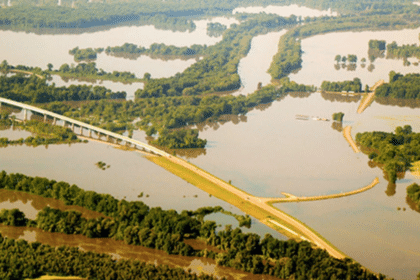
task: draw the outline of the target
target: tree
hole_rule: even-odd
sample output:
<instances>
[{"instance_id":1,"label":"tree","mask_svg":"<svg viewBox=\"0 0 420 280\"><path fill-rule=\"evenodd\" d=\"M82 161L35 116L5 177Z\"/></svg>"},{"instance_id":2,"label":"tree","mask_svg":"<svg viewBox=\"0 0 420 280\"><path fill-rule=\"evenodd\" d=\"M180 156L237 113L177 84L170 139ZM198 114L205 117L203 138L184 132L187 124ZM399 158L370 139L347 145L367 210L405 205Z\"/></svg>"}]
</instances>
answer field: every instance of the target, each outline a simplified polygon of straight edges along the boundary
<instances>
[{"instance_id":1,"label":"tree","mask_svg":"<svg viewBox=\"0 0 420 280\"><path fill-rule=\"evenodd\" d=\"M352 54L349 54L347 58L350 63L356 63L357 61L357 56Z\"/></svg>"},{"instance_id":2,"label":"tree","mask_svg":"<svg viewBox=\"0 0 420 280\"><path fill-rule=\"evenodd\" d=\"M345 56L342 57L342 62L345 63L346 63L347 59L347 57Z\"/></svg>"},{"instance_id":3,"label":"tree","mask_svg":"<svg viewBox=\"0 0 420 280\"><path fill-rule=\"evenodd\" d=\"M337 54L339 55L336 55L334 60L338 63L337 64L341 61L342 57L341 59L341 55Z\"/></svg>"},{"instance_id":4,"label":"tree","mask_svg":"<svg viewBox=\"0 0 420 280\"><path fill-rule=\"evenodd\" d=\"M151 78L151 74L147 72L145 73L144 74L143 79L148 80L152 79Z\"/></svg>"},{"instance_id":5,"label":"tree","mask_svg":"<svg viewBox=\"0 0 420 280\"><path fill-rule=\"evenodd\" d=\"M49 71L52 71L53 67L54 66L50 63L48 63L47 66Z\"/></svg>"}]
</instances>

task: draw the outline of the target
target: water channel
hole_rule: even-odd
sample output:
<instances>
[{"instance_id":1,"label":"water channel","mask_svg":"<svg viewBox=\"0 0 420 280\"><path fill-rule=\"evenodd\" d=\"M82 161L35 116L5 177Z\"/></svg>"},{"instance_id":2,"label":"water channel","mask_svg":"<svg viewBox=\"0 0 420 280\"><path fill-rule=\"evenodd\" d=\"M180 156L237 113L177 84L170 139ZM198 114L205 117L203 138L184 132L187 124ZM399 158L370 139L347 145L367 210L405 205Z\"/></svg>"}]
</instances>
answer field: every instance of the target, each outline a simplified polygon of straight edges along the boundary
<instances>
[{"instance_id":1,"label":"water channel","mask_svg":"<svg viewBox=\"0 0 420 280\"><path fill-rule=\"evenodd\" d=\"M297 114L330 118L334 112L345 112L344 125L352 125L352 133L376 130L393 131L396 125L410 124L415 132L420 132L419 109L386 105L374 103L361 115L356 114L359 98L338 98L315 93L309 96L292 93L281 100L250 111L246 117L234 118L230 121L200 126L200 137L209 140L206 149L197 156L184 156L191 162L244 190L258 196L280 196L281 191L303 196L329 194L350 191L367 185L377 176L381 183L368 192L335 200L289 204L280 204L276 206L312 227L346 254L370 269L398 279L408 278L413 279L418 274L420 260L419 213L411 209L405 199L405 187L420 180L408 173L405 178L397 182L396 190L388 189L381 170L369 167L367 156L361 153L355 154L344 138L339 127L329 122L311 120L305 121L295 119ZM42 176L76 184L85 189L111 194L117 197L135 200L140 192L150 195L140 199L150 206L160 206L165 209L195 209L202 206L219 205L235 213L240 211L196 188L148 161L141 154L119 150L101 143L91 142L87 144L65 145L52 145L47 148L39 147L14 146L0 149L0 168L10 172L19 172L33 176ZM401 44L411 43L418 39L419 30L367 32L343 32L316 36L302 40L303 58L303 68L296 74L291 75L291 79L300 83L320 85L323 80L346 80L358 77L365 83L371 85L379 79L387 79L389 70L406 73L420 70L414 65L405 68L399 60L376 59L372 72L358 65L355 71L335 70L334 55L356 54L358 58L367 57L367 48L369 39L384 39L389 43L394 40ZM256 37L252 42L251 50L247 58L258 62L263 56L256 55L266 42ZM31 64L13 52L5 50L0 54L12 64ZM251 88L257 88L255 81L264 82L266 69L254 71L257 80L249 83ZM254 229L262 235L266 232L273 232L263 225L255 222ZM32 40L33 34L16 33L19 42ZM247 66L245 57L241 62L240 73L242 78L252 65ZM20 131L0 131L0 136L7 134L20 139ZM112 166L104 171L94 166L99 160ZM213 216L218 220L233 223L232 217ZM50 61L45 59L34 65L44 67ZM139 132L132 136L144 141L144 133ZM35 52L44 52L42 45L35 44ZM125 60L118 60L119 67L125 69ZM281 33L271 33L263 36L279 37ZM15 56L22 61L17 63L11 59ZM66 55L71 46L64 48ZM407 208L398 212L397 207Z\"/></svg>"}]
</instances>

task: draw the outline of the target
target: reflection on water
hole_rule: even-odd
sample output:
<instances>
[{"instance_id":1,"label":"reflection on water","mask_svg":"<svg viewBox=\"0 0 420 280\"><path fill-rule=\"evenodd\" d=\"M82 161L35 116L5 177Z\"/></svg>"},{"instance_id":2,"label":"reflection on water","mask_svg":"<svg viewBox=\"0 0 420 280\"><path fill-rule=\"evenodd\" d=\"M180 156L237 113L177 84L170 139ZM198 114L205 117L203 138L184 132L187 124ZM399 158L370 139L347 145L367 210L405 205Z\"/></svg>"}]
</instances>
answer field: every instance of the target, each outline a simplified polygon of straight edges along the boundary
<instances>
[{"instance_id":1,"label":"reflection on water","mask_svg":"<svg viewBox=\"0 0 420 280\"><path fill-rule=\"evenodd\" d=\"M324 98L322 99L333 102L345 102L349 103L354 102L359 102L361 98L361 95L357 94L358 95L349 94L333 93L321 92L321 96Z\"/></svg>"},{"instance_id":2,"label":"reflection on water","mask_svg":"<svg viewBox=\"0 0 420 280\"><path fill-rule=\"evenodd\" d=\"M343 130L342 122L338 122L334 121L333 120L332 125L331 127L335 130L339 132L342 132Z\"/></svg>"},{"instance_id":3,"label":"reflection on water","mask_svg":"<svg viewBox=\"0 0 420 280\"><path fill-rule=\"evenodd\" d=\"M121 259L132 259L137 260L151 264L160 265L167 265L171 267L181 267L186 270L190 269L194 273L203 273L213 275L219 278L226 277L226 279L240 279L247 280L262 279L273 280L278 278L259 275L255 275L241 271L236 270L229 268L217 266L213 259L192 257L175 256L166 254L165 252L140 246L128 245L121 241L105 238L97 238L93 239L80 235L68 235L60 233L56 233L44 232L36 228L19 227L15 227L0 225L0 232L3 236L15 239L23 239L29 242L35 242L35 241L55 247L62 246L78 247L81 250L112 255L116 260Z\"/></svg>"},{"instance_id":4,"label":"reflection on water","mask_svg":"<svg viewBox=\"0 0 420 280\"><path fill-rule=\"evenodd\" d=\"M72 210L80 212L84 218L89 219L100 217L104 217L104 215L100 213L93 211L89 210L79 206L65 205L62 201L55 199L51 198L47 198L23 192L3 189L0 189L0 209L10 209L17 208L24 212L26 217L30 219L35 219L38 212L44 208L48 206L52 208L61 210L62 211L67 211Z\"/></svg>"},{"instance_id":5,"label":"reflection on water","mask_svg":"<svg viewBox=\"0 0 420 280\"><path fill-rule=\"evenodd\" d=\"M225 124L230 123L234 123L232 124L236 125L240 123L246 123L247 121L247 116L245 115L221 115L217 121L209 120L205 120L207 121L197 124L196 123L196 128L200 131L204 131L210 128L214 130L215 131Z\"/></svg>"},{"instance_id":6,"label":"reflection on water","mask_svg":"<svg viewBox=\"0 0 420 280\"><path fill-rule=\"evenodd\" d=\"M374 64L370 64L367 68L357 67L354 71L336 70L335 66L334 59L337 54L343 55L354 54L360 59L368 57L368 43L370 39L383 40L389 42L396 41L398 45L418 43L418 36L420 29L409 29L394 31L375 31L353 32L338 32L318 35L301 40L303 54L302 55L302 68L298 73L290 75L291 80L304 84L312 84L319 87L324 80L331 81L337 81L352 80L356 77L360 78L363 84L373 85L380 79L388 80L388 75L391 70L405 74L413 72L418 73L420 69L413 64L410 66L404 66L400 61L396 60L376 59ZM348 67L344 64L342 64L343 69Z\"/></svg>"},{"instance_id":7,"label":"reflection on water","mask_svg":"<svg viewBox=\"0 0 420 280\"><path fill-rule=\"evenodd\" d=\"M376 96L375 98L375 102L380 104L382 105L386 105L402 107L416 108L420 108L420 100L414 99L398 99L387 97L380 97Z\"/></svg>"}]
</instances>

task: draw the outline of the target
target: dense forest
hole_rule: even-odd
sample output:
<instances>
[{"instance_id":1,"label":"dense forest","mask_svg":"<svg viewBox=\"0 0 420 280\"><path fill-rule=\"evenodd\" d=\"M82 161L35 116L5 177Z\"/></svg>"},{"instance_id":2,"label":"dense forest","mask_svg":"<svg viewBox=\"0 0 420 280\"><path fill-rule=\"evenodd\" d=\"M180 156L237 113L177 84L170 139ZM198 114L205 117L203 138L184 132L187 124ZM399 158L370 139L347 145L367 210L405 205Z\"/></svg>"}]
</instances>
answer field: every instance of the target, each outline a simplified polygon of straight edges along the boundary
<instances>
[{"instance_id":1,"label":"dense forest","mask_svg":"<svg viewBox=\"0 0 420 280\"><path fill-rule=\"evenodd\" d=\"M6 98L21 102L40 103L44 103L56 101L77 101L88 100L111 99L115 99L126 98L126 92L114 92L101 86L71 85L68 87L57 87L54 85L48 85L46 80L37 78L36 76L26 77L21 74L17 74L10 77L4 76L0 76L0 97Z\"/></svg>"},{"instance_id":2,"label":"dense forest","mask_svg":"<svg viewBox=\"0 0 420 280\"><path fill-rule=\"evenodd\" d=\"M321 85L321 89L322 91L341 92L351 92L358 93L362 91L362 86L361 82L359 78L354 78L353 81L334 82L324 81L323 81Z\"/></svg>"},{"instance_id":3,"label":"dense forest","mask_svg":"<svg viewBox=\"0 0 420 280\"><path fill-rule=\"evenodd\" d=\"M174 254L204 256L214 258L218 265L226 266L257 274L267 274L283 279L329 279L333 278L344 279L385 279L383 275L378 276L368 271L352 260L347 258L341 260L330 257L326 251L312 248L311 244L305 241L298 243L292 240L286 241L277 240L268 234L262 239L257 235L252 233L243 233L239 228L233 229L229 226L222 230L216 232L216 223L211 221L204 221L203 216L220 210L220 208L202 208L195 211L182 211L180 214L173 210L163 210L159 208L151 208L139 201L128 202L124 200L118 200L109 195L82 190L76 186L37 177L30 177L20 174L8 174L2 170L0 174L0 188L29 192L46 197L51 197L62 200L69 205L78 205L104 214L110 218L101 217L89 220L82 218L80 213L75 211L62 211L54 209L48 207L39 212L35 220L28 220L20 210L3 210L0 214L0 222L8 225L21 226L26 225L35 226L47 231L60 232L71 234L83 234L89 237L111 237L133 244L159 249ZM185 238L200 238L210 245L216 246L222 251L218 253L206 250L198 251L181 241ZM0 271L8 277L7 271L17 270L15 275L21 275L26 269L33 270L27 266L15 265L7 259L2 260L3 265ZM97 279L94 273L89 279ZM123 279L138 279L127 276ZM72 271L72 275L83 276ZM7 245L14 242L8 240ZM40 244L36 246L47 247Z\"/></svg>"},{"instance_id":4,"label":"dense forest","mask_svg":"<svg viewBox=\"0 0 420 280\"><path fill-rule=\"evenodd\" d=\"M392 184L394 184L397 178L398 173L405 172L410 167L413 162L420 160L420 133L413 132L411 126L407 125L403 127L397 127L394 133L378 132L377 131L371 132L358 133L356 136L356 140L358 144L365 148L364 152L368 154L370 160L381 167L386 175L386 179Z\"/></svg>"},{"instance_id":5,"label":"dense forest","mask_svg":"<svg viewBox=\"0 0 420 280\"><path fill-rule=\"evenodd\" d=\"M403 99L420 99L420 74L410 74L402 75L393 71L389 72L389 83L386 83L377 88L375 92L376 96L381 97L387 97Z\"/></svg>"}]
</instances>

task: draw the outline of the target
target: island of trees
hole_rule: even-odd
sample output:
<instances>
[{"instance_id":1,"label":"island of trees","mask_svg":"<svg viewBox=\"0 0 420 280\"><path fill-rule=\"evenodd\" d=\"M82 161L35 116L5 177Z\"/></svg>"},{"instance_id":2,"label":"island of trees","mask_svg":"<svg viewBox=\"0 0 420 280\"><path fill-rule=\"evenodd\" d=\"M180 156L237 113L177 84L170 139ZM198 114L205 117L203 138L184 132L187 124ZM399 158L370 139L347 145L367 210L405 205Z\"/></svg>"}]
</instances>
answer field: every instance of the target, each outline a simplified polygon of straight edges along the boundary
<instances>
[{"instance_id":1,"label":"island of trees","mask_svg":"<svg viewBox=\"0 0 420 280\"><path fill-rule=\"evenodd\" d=\"M409 169L412 163L420 160L420 133L413 132L411 126L407 125L403 127L398 126L394 133L378 132L377 131L371 132L358 133L356 136L357 143L362 146L364 153L368 154L370 160L383 169L386 178L390 184L395 184L396 181L399 175L401 176L405 171Z\"/></svg>"},{"instance_id":2,"label":"island of trees","mask_svg":"<svg viewBox=\"0 0 420 280\"><path fill-rule=\"evenodd\" d=\"M420 74L414 73L416 74L411 74L401 75L400 73L396 73L394 70L389 73L389 82L382 85L376 89L375 94L379 97L388 97L402 99L420 99Z\"/></svg>"}]
</instances>

